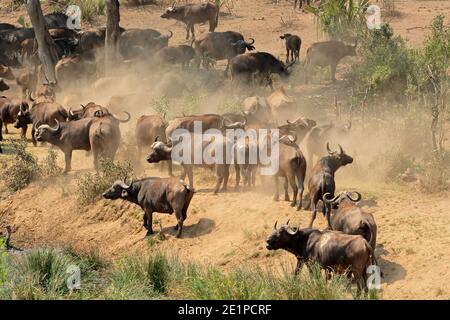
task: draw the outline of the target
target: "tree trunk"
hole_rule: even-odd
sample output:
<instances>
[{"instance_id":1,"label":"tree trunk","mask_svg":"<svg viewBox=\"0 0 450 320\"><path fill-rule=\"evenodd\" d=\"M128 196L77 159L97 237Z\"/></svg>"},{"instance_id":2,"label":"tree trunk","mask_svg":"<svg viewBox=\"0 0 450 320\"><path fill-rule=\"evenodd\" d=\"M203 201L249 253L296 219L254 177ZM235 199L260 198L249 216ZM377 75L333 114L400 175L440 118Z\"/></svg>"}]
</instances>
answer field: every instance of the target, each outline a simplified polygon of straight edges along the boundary
<instances>
[{"instance_id":1,"label":"tree trunk","mask_svg":"<svg viewBox=\"0 0 450 320\"><path fill-rule=\"evenodd\" d=\"M35 37L37 41L38 47L38 55L42 65L43 71L48 82L56 84L57 82L55 71L55 66L58 59L57 52L55 44L48 31L42 12L41 6L39 0L28 0L27 5L27 11L29 15L35 33Z\"/></svg>"},{"instance_id":2,"label":"tree trunk","mask_svg":"<svg viewBox=\"0 0 450 320\"><path fill-rule=\"evenodd\" d=\"M117 43L120 33L120 28L119 24L120 20L119 4L119 0L106 0L106 14L107 18L106 25L105 53L105 75L107 76L111 75L113 67L116 61L117 57Z\"/></svg>"}]
</instances>

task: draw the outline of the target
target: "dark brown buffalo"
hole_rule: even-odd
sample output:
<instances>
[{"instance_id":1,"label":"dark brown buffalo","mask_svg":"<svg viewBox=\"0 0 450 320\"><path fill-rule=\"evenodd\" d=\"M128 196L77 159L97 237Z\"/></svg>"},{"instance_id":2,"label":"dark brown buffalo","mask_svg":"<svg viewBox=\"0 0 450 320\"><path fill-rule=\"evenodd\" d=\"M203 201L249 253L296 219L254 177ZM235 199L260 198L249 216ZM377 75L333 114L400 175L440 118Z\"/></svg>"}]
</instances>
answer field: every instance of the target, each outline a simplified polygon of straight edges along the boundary
<instances>
[{"instance_id":1,"label":"dark brown buffalo","mask_svg":"<svg viewBox=\"0 0 450 320\"><path fill-rule=\"evenodd\" d=\"M347 122L346 124L342 125L337 125L332 122L331 123L319 126L313 127L306 138L306 149L308 156L308 165L312 167L314 163L314 156L320 158L325 155L326 146L328 142L335 143L338 141L344 141L348 138L351 128L351 122Z\"/></svg>"},{"instance_id":2,"label":"dark brown buffalo","mask_svg":"<svg viewBox=\"0 0 450 320\"><path fill-rule=\"evenodd\" d=\"M202 139L208 140L208 134L205 134L195 137L195 134L191 134L191 154L187 157L189 158L188 163L180 162L183 170L181 177L184 180L187 174L189 181L189 185L193 188L193 167L204 167L215 171L216 177L216 184L214 190L214 194L218 193L221 186L222 186L222 191L226 191L229 177L229 168L230 164L226 161L226 152L227 146L232 146L233 144L224 137L223 141L220 142L212 139L208 141L203 141ZM182 142L178 141L174 143L172 141L168 144L161 141L155 141L151 147L150 153L147 157L147 161L150 163L157 163L161 161L172 161L172 151L175 145ZM220 163L207 164L203 162L200 164L195 164L194 159L194 154L198 154L203 155L203 152L207 147L213 149L215 145L223 150L222 154L224 158L220 159ZM202 142L200 146L195 145L193 141L197 140Z\"/></svg>"},{"instance_id":3,"label":"dark brown buffalo","mask_svg":"<svg viewBox=\"0 0 450 320\"><path fill-rule=\"evenodd\" d=\"M184 68L189 67L190 61L194 58L195 54L195 50L191 46L187 45L177 45L175 46L169 46L161 49L156 53L155 58L155 63L170 64L180 64Z\"/></svg>"},{"instance_id":4,"label":"dark brown buffalo","mask_svg":"<svg viewBox=\"0 0 450 320\"><path fill-rule=\"evenodd\" d=\"M162 117L158 115L151 115L147 116L142 116L138 118L135 130L135 134L138 151L138 158L141 159L142 149L145 148L150 148L157 138L158 137L163 141L167 141L165 131L168 124L166 120Z\"/></svg>"},{"instance_id":5,"label":"dark brown buffalo","mask_svg":"<svg viewBox=\"0 0 450 320\"><path fill-rule=\"evenodd\" d=\"M0 96L0 119L1 119L5 129L5 133L8 133L7 124L12 124L16 122L19 113L21 108L26 109L28 108L28 104L26 101L19 99L9 99L4 96ZM24 137L26 133L27 129L25 126L22 130L22 136ZM0 129L1 132L1 126Z\"/></svg>"},{"instance_id":6,"label":"dark brown buffalo","mask_svg":"<svg viewBox=\"0 0 450 320\"><path fill-rule=\"evenodd\" d=\"M165 12L161 16L161 18L168 19L174 19L182 22L186 24L186 30L187 32L186 39L189 39L189 30L191 33L193 38L195 38L194 29L194 25L202 23L209 22L209 31L212 32L214 31L218 24L219 14L219 8L215 5L211 3L203 3L201 4L189 4L182 6L176 6L174 5L167 8Z\"/></svg>"},{"instance_id":7,"label":"dark brown buffalo","mask_svg":"<svg viewBox=\"0 0 450 320\"><path fill-rule=\"evenodd\" d=\"M273 89L272 81L270 75L273 74L278 74L283 78L289 77L289 69L294 63L286 65L281 61L275 58L272 54L264 52L252 52L250 53L242 54L237 56L231 60L230 65L232 81L236 84L243 82L249 84L255 76L259 78L260 84L268 84Z\"/></svg>"},{"instance_id":8,"label":"dark brown buffalo","mask_svg":"<svg viewBox=\"0 0 450 320\"><path fill-rule=\"evenodd\" d=\"M323 67L330 66L330 73L332 82L336 81L335 75L337 66L341 59L347 56L356 56L356 45L347 45L339 41L331 40L329 41L313 43L307 50L306 59L306 83L310 83L313 71L313 67L318 66Z\"/></svg>"},{"instance_id":9,"label":"dark brown buffalo","mask_svg":"<svg viewBox=\"0 0 450 320\"><path fill-rule=\"evenodd\" d=\"M118 48L120 53L124 59L132 59L138 57L146 57L151 56L158 51L163 48L168 46L169 39L173 36L173 32L169 31L169 35L163 35L159 32L155 30L151 29L128 29L121 34L119 38L118 44Z\"/></svg>"},{"instance_id":10,"label":"dark brown buffalo","mask_svg":"<svg viewBox=\"0 0 450 320\"><path fill-rule=\"evenodd\" d=\"M311 228L316 217L317 207L318 202L322 201L324 194L328 193L334 197L335 187L336 189L334 176L336 171L341 167L353 163L353 158L345 153L341 146L339 144L340 151L331 151L327 143L327 150L329 155L320 159L320 160L313 168L308 182L309 196L309 202L305 209L307 210L311 208L312 214L309 226ZM323 205L323 214L326 216L329 228L331 228L330 213L327 209L327 206Z\"/></svg>"},{"instance_id":11,"label":"dark brown buffalo","mask_svg":"<svg viewBox=\"0 0 450 320\"><path fill-rule=\"evenodd\" d=\"M293 208L297 203L297 196L299 193L299 203L296 210L302 209L302 202L304 187L304 182L306 171L306 161L300 149L296 143L296 137L288 136L283 136L280 138L279 149L279 168L278 173L274 176L275 182L275 191L274 200L279 201L279 196L278 177L284 177L284 183L285 201L290 201L288 191L288 184L290 185L293 191L293 199L291 205Z\"/></svg>"},{"instance_id":12,"label":"dark brown buffalo","mask_svg":"<svg viewBox=\"0 0 450 320\"><path fill-rule=\"evenodd\" d=\"M315 262L319 264L327 273L334 272L341 274L353 275L357 284L358 294L363 289L367 292L366 282L367 278L367 269L370 265L377 264L373 249L367 241L362 237L358 235L349 235L335 231L320 231L316 229L305 228L307 229L291 228L286 224L277 229L275 224L275 229L271 235L267 238L267 249L272 250L283 249L295 255L297 259L296 274L300 271L304 263Z\"/></svg>"},{"instance_id":13,"label":"dark brown buffalo","mask_svg":"<svg viewBox=\"0 0 450 320\"><path fill-rule=\"evenodd\" d=\"M34 30L31 28L16 28L18 29L0 30L0 64L16 67L20 66L20 44L26 39L34 39Z\"/></svg>"},{"instance_id":14,"label":"dark brown buffalo","mask_svg":"<svg viewBox=\"0 0 450 320\"><path fill-rule=\"evenodd\" d=\"M377 226L374 218L372 214L361 209L356 203L361 200L361 194L355 191L357 197L352 199L351 192L341 192L336 197L332 198L330 194L324 194L323 201L327 206L331 213L331 226L332 230L340 231L347 234L360 235L364 237L369 243L374 250L376 248L377 230Z\"/></svg>"},{"instance_id":15,"label":"dark brown buffalo","mask_svg":"<svg viewBox=\"0 0 450 320\"><path fill-rule=\"evenodd\" d=\"M10 89L10 88L6 82L5 83L4 79L0 78L0 92L6 91Z\"/></svg>"},{"instance_id":16,"label":"dark brown buffalo","mask_svg":"<svg viewBox=\"0 0 450 320\"><path fill-rule=\"evenodd\" d=\"M152 226L153 222L152 216L154 212L170 214L175 213L177 220L177 224L174 229L177 230L176 238L180 238L182 235L183 222L187 217L187 211L194 194L194 190L183 182L176 178L166 178L151 177L133 181L127 185L124 181L116 181L109 190L103 193L104 198L112 200L121 199L129 201L140 206L144 212L144 226L147 230L147 235L153 234Z\"/></svg>"},{"instance_id":17,"label":"dark brown buffalo","mask_svg":"<svg viewBox=\"0 0 450 320\"><path fill-rule=\"evenodd\" d=\"M98 166L100 158L104 158L113 160L120 143L121 136L119 126L108 117L99 118L94 117L83 119L76 121L60 122L55 120L56 124L54 127L44 124L36 128L35 139L41 142L48 142L60 148L65 154L65 173L69 172L71 169L72 150L79 150L92 151L95 170Z\"/></svg>"},{"instance_id":18,"label":"dark brown buffalo","mask_svg":"<svg viewBox=\"0 0 450 320\"><path fill-rule=\"evenodd\" d=\"M254 39L250 39L250 42L246 42L242 34L234 31L227 31L223 32L212 32L208 33L201 39L193 41L196 53L199 57L205 57L216 60L227 60L228 62L225 71L225 76L227 75L231 59L232 59L238 55L243 54L248 50L250 51L255 49L254 44Z\"/></svg>"},{"instance_id":19,"label":"dark brown buffalo","mask_svg":"<svg viewBox=\"0 0 450 320\"><path fill-rule=\"evenodd\" d=\"M28 106L22 106L17 116L17 119L14 126L16 128L25 128L27 125L32 124L31 132L33 145L36 146L37 142L35 136L36 128L41 125L45 124L49 126L53 126L60 122L64 122L67 121L68 115L67 111L59 104L54 102L43 102L35 104L30 110Z\"/></svg>"},{"instance_id":20,"label":"dark brown buffalo","mask_svg":"<svg viewBox=\"0 0 450 320\"><path fill-rule=\"evenodd\" d=\"M286 52L286 63L289 63L291 59L291 61L295 61L299 60L299 56L301 45L302 42L300 37L296 35L293 35L289 33L285 33L284 35L280 36L281 39L285 40Z\"/></svg>"}]
</instances>

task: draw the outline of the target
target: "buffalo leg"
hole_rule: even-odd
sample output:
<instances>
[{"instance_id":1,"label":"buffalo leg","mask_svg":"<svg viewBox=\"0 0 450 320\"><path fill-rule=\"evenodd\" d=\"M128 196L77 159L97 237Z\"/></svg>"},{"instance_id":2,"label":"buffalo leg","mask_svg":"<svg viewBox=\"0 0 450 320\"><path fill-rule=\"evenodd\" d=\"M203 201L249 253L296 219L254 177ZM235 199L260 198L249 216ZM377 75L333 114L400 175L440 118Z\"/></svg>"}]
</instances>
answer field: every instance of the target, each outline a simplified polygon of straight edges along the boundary
<instances>
[{"instance_id":1,"label":"buffalo leg","mask_svg":"<svg viewBox=\"0 0 450 320\"><path fill-rule=\"evenodd\" d=\"M316 216L316 211L317 201L313 201L311 202L312 212L311 219L309 224L309 228L312 228L314 220L315 220Z\"/></svg>"},{"instance_id":2,"label":"buffalo leg","mask_svg":"<svg viewBox=\"0 0 450 320\"><path fill-rule=\"evenodd\" d=\"M195 32L194 28L194 24L192 23L190 28L191 32L192 39L195 39L195 35L194 30Z\"/></svg>"},{"instance_id":3,"label":"buffalo leg","mask_svg":"<svg viewBox=\"0 0 450 320\"><path fill-rule=\"evenodd\" d=\"M304 188L304 180L306 171L306 167L304 171L305 172L299 173L297 175L297 180L299 192L299 203L297 207L297 211L301 209L302 207L303 196Z\"/></svg>"},{"instance_id":4,"label":"buffalo leg","mask_svg":"<svg viewBox=\"0 0 450 320\"><path fill-rule=\"evenodd\" d=\"M7 127L7 123L5 122L4 121L5 134L8 134L9 132Z\"/></svg>"},{"instance_id":5,"label":"buffalo leg","mask_svg":"<svg viewBox=\"0 0 450 320\"><path fill-rule=\"evenodd\" d=\"M289 175L287 178L291 187L293 190L293 199L291 205L293 207L297 206L296 205L298 192L298 188L295 180L295 176L293 175Z\"/></svg>"},{"instance_id":6,"label":"buffalo leg","mask_svg":"<svg viewBox=\"0 0 450 320\"><path fill-rule=\"evenodd\" d=\"M286 201L290 201L289 195L288 192L288 177L286 177L285 176L283 185L284 189L284 195L285 193L284 200Z\"/></svg>"},{"instance_id":7,"label":"buffalo leg","mask_svg":"<svg viewBox=\"0 0 450 320\"><path fill-rule=\"evenodd\" d=\"M191 166L186 168L186 172L188 177L189 182L189 186L192 188L194 187L193 178L193 168Z\"/></svg>"},{"instance_id":8,"label":"buffalo leg","mask_svg":"<svg viewBox=\"0 0 450 320\"><path fill-rule=\"evenodd\" d=\"M238 190L240 181L240 166L239 164L235 164L236 181L235 185L235 189ZM244 187L245 185L245 177L244 179Z\"/></svg>"},{"instance_id":9,"label":"buffalo leg","mask_svg":"<svg viewBox=\"0 0 450 320\"><path fill-rule=\"evenodd\" d=\"M331 81L334 82L336 81L335 75L336 73L336 66L337 68L336 64L331 64L330 67L331 77Z\"/></svg>"},{"instance_id":10,"label":"buffalo leg","mask_svg":"<svg viewBox=\"0 0 450 320\"><path fill-rule=\"evenodd\" d=\"M143 218L143 225L145 229L148 229L148 224L147 215L144 211Z\"/></svg>"},{"instance_id":11,"label":"buffalo leg","mask_svg":"<svg viewBox=\"0 0 450 320\"><path fill-rule=\"evenodd\" d=\"M229 178L229 166L225 164L222 170L223 174L223 184L222 191L225 192L227 191L227 187Z\"/></svg>"},{"instance_id":12,"label":"buffalo leg","mask_svg":"<svg viewBox=\"0 0 450 320\"><path fill-rule=\"evenodd\" d=\"M22 126L21 133L21 137L25 139L26 138L26 134L27 132L28 126L24 126L23 128Z\"/></svg>"},{"instance_id":13,"label":"buffalo leg","mask_svg":"<svg viewBox=\"0 0 450 320\"><path fill-rule=\"evenodd\" d=\"M186 29L187 33L186 38L187 41L189 38L189 36L190 24L187 24Z\"/></svg>"},{"instance_id":14,"label":"buffalo leg","mask_svg":"<svg viewBox=\"0 0 450 320\"><path fill-rule=\"evenodd\" d=\"M294 275L298 275L302 268L303 264L301 259L297 259L297 263L294 273Z\"/></svg>"},{"instance_id":15,"label":"buffalo leg","mask_svg":"<svg viewBox=\"0 0 450 320\"><path fill-rule=\"evenodd\" d=\"M290 50L289 49L285 50L287 51L286 56L286 63L289 63L290 54Z\"/></svg>"},{"instance_id":16,"label":"buffalo leg","mask_svg":"<svg viewBox=\"0 0 450 320\"><path fill-rule=\"evenodd\" d=\"M64 152L65 156L65 168L64 173L69 173L67 172L71 171L71 162L72 154L72 150L69 150Z\"/></svg>"},{"instance_id":17,"label":"buffalo leg","mask_svg":"<svg viewBox=\"0 0 450 320\"><path fill-rule=\"evenodd\" d=\"M177 230L176 238L180 238L182 234L183 223L186 217L186 216L185 212L184 214L182 209L178 209L175 211L175 215L177 219L177 225L175 226L175 230Z\"/></svg>"},{"instance_id":18,"label":"buffalo leg","mask_svg":"<svg viewBox=\"0 0 450 320\"><path fill-rule=\"evenodd\" d=\"M37 142L35 136L35 129L34 124L31 131L31 137L34 148L35 147L37 146Z\"/></svg>"},{"instance_id":19,"label":"buffalo leg","mask_svg":"<svg viewBox=\"0 0 450 320\"><path fill-rule=\"evenodd\" d=\"M278 201L279 199L279 189L278 176L275 175L274 178L275 184L275 188L274 201Z\"/></svg>"},{"instance_id":20,"label":"buffalo leg","mask_svg":"<svg viewBox=\"0 0 450 320\"><path fill-rule=\"evenodd\" d=\"M147 209L146 208L145 213L147 216L147 222L148 226L147 231L147 236L148 236L154 233L153 231L152 224L153 226L152 215L153 211L151 209Z\"/></svg>"},{"instance_id":21,"label":"buffalo leg","mask_svg":"<svg viewBox=\"0 0 450 320\"><path fill-rule=\"evenodd\" d=\"M173 172L172 162L170 159L168 162L168 175L171 177L175 176L173 174Z\"/></svg>"}]
</instances>

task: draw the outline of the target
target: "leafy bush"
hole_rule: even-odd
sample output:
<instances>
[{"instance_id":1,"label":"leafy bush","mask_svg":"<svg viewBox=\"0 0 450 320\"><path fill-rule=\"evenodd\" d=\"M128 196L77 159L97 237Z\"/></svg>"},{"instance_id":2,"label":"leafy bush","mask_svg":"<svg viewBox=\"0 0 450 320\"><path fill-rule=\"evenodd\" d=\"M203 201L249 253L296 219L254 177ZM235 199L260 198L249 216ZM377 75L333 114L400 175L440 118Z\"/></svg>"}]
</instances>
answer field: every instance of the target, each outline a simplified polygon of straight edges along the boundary
<instances>
[{"instance_id":1,"label":"leafy bush","mask_svg":"<svg viewBox=\"0 0 450 320\"><path fill-rule=\"evenodd\" d=\"M388 25L383 25L380 29L372 30L369 34L368 38L364 41L360 49L360 54L362 59L361 63L354 67L347 75L351 81L357 95L374 98L384 96L394 93L394 98L403 97L407 86L407 80L412 71L413 62L410 50L406 46L404 40L399 36L394 37L392 28Z\"/></svg>"},{"instance_id":2,"label":"leafy bush","mask_svg":"<svg viewBox=\"0 0 450 320\"><path fill-rule=\"evenodd\" d=\"M58 175L62 173L63 169L57 165L57 154L53 149L49 149L46 157L41 165L41 170L43 175L47 177L50 177Z\"/></svg>"},{"instance_id":3,"label":"leafy bush","mask_svg":"<svg viewBox=\"0 0 450 320\"><path fill-rule=\"evenodd\" d=\"M41 169L38 163L36 158L30 153L26 149L27 142L24 140L17 141L13 140L9 140L12 148L16 154L14 160L14 164L4 170L5 171L1 175L5 182L7 189L13 192L15 192L24 188L41 175Z\"/></svg>"},{"instance_id":4,"label":"leafy bush","mask_svg":"<svg viewBox=\"0 0 450 320\"><path fill-rule=\"evenodd\" d=\"M321 29L332 38L345 40L349 40L357 35L363 27L365 29L365 19L364 15L369 5L369 0L320 0L320 1L317 7L310 6L306 8L306 11L313 13Z\"/></svg>"},{"instance_id":5,"label":"leafy bush","mask_svg":"<svg viewBox=\"0 0 450 320\"><path fill-rule=\"evenodd\" d=\"M101 194L112 185L115 181L130 178L133 176L133 169L130 163L126 161L114 163L112 160L106 159L101 159L100 161L99 170L95 173L87 173L82 175L77 180L77 190L76 190L78 201L81 205L86 205L91 204L101 198Z\"/></svg>"}]
</instances>

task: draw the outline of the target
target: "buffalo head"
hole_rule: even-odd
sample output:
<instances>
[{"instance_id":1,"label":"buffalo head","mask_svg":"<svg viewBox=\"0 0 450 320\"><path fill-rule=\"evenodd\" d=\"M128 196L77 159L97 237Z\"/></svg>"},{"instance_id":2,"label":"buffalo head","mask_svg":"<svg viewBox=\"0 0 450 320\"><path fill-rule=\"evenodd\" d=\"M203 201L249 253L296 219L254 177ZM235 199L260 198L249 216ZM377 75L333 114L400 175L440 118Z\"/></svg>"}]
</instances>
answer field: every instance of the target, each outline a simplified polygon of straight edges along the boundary
<instances>
[{"instance_id":1,"label":"buffalo head","mask_svg":"<svg viewBox=\"0 0 450 320\"><path fill-rule=\"evenodd\" d=\"M327 143L327 151L330 156L335 160L336 160L338 165L340 166L344 166L353 162L353 158L350 156L346 154L341 145L338 144L340 150L338 151L340 152L334 151L332 151L329 146L329 143Z\"/></svg>"},{"instance_id":2,"label":"buffalo head","mask_svg":"<svg viewBox=\"0 0 450 320\"><path fill-rule=\"evenodd\" d=\"M105 191L102 195L105 199L115 200L121 198L126 199L128 196L129 189L131 188L132 182L128 185L124 182L120 180L117 181L112 184L112 187Z\"/></svg>"},{"instance_id":3,"label":"buffalo head","mask_svg":"<svg viewBox=\"0 0 450 320\"><path fill-rule=\"evenodd\" d=\"M171 160L171 157L172 147L166 144L161 141L158 141L159 137L157 136L154 143L152 144L150 153L147 157L147 162L152 163L157 163L164 160Z\"/></svg>"},{"instance_id":4,"label":"buffalo head","mask_svg":"<svg viewBox=\"0 0 450 320\"><path fill-rule=\"evenodd\" d=\"M57 119L55 119L56 125L55 127L52 127L46 124L40 125L36 124L35 139L40 142L50 142L54 139L52 138L59 133L61 129L61 125Z\"/></svg>"},{"instance_id":5,"label":"buffalo head","mask_svg":"<svg viewBox=\"0 0 450 320\"><path fill-rule=\"evenodd\" d=\"M287 248L291 246L291 244L295 237L301 234L301 230L298 227L292 228L288 225L289 221L287 223L277 228L277 222L275 223L273 233L267 238L266 243L267 243L266 248L269 250L273 250Z\"/></svg>"}]
</instances>

